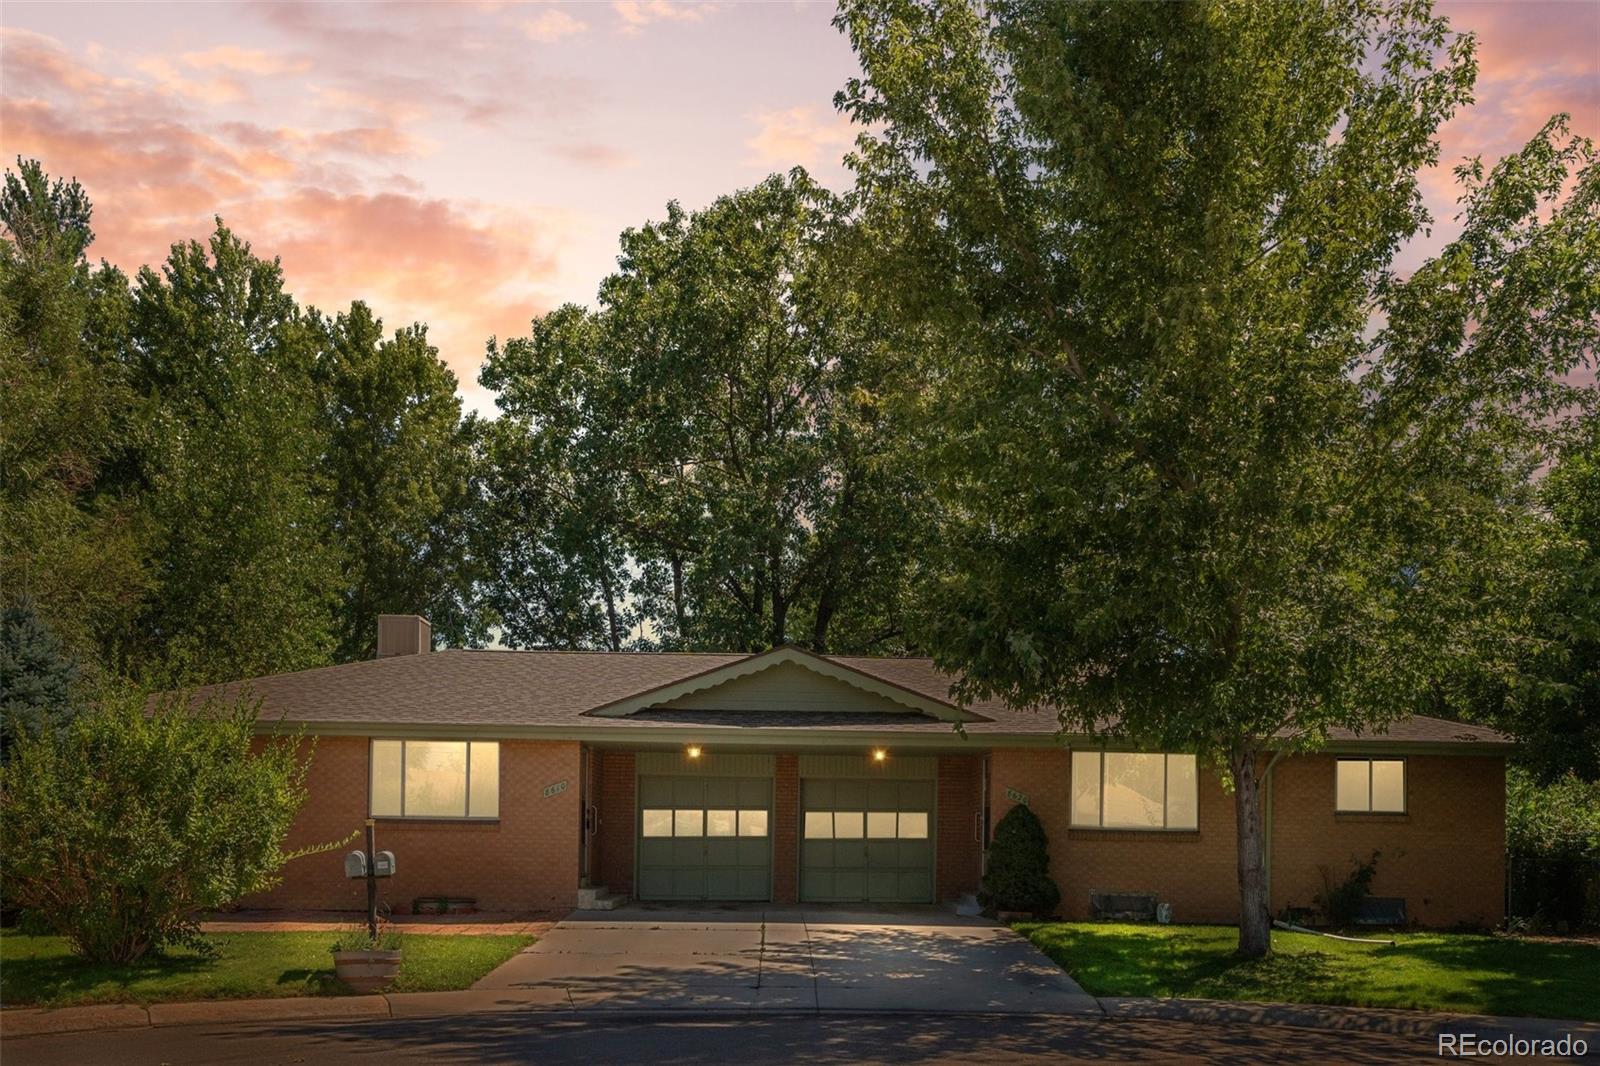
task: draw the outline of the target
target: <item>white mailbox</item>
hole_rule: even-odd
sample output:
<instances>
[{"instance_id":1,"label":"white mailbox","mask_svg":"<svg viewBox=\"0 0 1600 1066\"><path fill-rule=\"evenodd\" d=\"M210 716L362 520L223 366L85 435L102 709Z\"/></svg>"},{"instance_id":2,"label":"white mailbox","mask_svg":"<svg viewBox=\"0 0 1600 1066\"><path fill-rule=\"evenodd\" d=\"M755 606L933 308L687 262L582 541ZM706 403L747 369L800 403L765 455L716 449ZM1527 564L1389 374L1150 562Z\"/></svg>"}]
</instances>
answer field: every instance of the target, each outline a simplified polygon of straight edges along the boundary
<instances>
[{"instance_id":1,"label":"white mailbox","mask_svg":"<svg viewBox=\"0 0 1600 1066\"><path fill-rule=\"evenodd\" d=\"M391 851L384 850L377 852L374 858L373 871L375 877L393 877L396 869L395 857Z\"/></svg>"},{"instance_id":2,"label":"white mailbox","mask_svg":"<svg viewBox=\"0 0 1600 1066\"><path fill-rule=\"evenodd\" d=\"M347 854L344 863L346 877L352 879L361 879L367 876L368 871L366 854L358 850Z\"/></svg>"}]
</instances>

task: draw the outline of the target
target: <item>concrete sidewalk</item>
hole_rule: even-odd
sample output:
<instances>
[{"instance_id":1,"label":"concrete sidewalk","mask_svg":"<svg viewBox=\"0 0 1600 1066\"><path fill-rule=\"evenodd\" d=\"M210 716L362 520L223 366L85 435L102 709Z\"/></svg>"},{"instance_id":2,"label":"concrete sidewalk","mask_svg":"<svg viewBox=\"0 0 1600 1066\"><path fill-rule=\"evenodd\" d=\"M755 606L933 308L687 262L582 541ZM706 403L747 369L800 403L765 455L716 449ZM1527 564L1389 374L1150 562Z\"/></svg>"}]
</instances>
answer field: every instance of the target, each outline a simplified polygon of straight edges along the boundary
<instances>
[{"instance_id":1,"label":"concrete sidewalk","mask_svg":"<svg viewBox=\"0 0 1600 1066\"><path fill-rule=\"evenodd\" d=\"M494 935L511 934L541 936L561 920L561 914L533 913L524 914L485 912L453 915L396 915L385 917L382 921L402 932L431 935ZM241 910L213 914L201 922L202 933L267 932L330 932L366 923L365 914L360 912L293 910Z\"/></svg>"},{"instance_id":2,"label":"concrete sidewalk","mask_svg":"<svg viewBox=\"0 0 1600 1066\"><path fill-rule=\"evenodd\" d=\"M724 1008L699 1006L685 1009L619 1010L604 1013L576 1006L560 1007L545 994L528 990L500 989L320 998L293 998L140 1005L104 1005L51 1010L25 1009L0 1011L0 1039L13 1039L88 1031L282 1022L405 1020L493 1014L525 1014L530 1022L586 1018L673 1019L730 1017L931 1014L995 1017L994 1011L936 1012L927 1010L875 1011ZM1600 1048L1600 1025L1577 1021L1456 1015L1409 1011L1303 1005L1231 1003L1218 1001L1109 998L1097 1000L1094 1015L1075 1015L1082 1021L1166 1020L1178 1023L1223 1026L1245 1023L1270 1027L1373 1034L1430 1039L1439 1032L1474 1033L1481 1038L1510 1034L1527 1039L1557 1039L1566 1034L1586 1040L1592 1055ZM1033 1012L1034 1019L1052 1016Z\"/></svg>"}]
</instances>

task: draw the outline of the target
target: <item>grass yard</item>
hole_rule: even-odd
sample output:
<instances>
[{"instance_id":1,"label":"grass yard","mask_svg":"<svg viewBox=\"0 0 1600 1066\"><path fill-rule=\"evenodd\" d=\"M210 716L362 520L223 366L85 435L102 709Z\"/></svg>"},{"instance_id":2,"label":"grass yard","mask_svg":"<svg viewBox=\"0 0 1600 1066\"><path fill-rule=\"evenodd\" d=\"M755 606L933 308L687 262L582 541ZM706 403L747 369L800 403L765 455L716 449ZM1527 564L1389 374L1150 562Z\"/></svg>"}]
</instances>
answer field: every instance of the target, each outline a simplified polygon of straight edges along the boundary
<instances>
[{"instance_id":1,"label":"grass yard","mask_svg":"<svg viewBox=\"0 0 1600 1066\"><path fill-rule=\"evenodd\" d=\"M0 934L0 1003L6 1007L75 1005L120 1002L150 1003L167 1001L350 994L334 977L330 946L338 932L258 932L213 934L206 937L219 949L213 959L183 948L129 965L90 964L71 955L62 938L27 936L8 930ZM404 960L393 991L439 991L464 989L534 940L522 935L435 935L410 933L403 941Z\"/></svg>"},{"instance_id":2,"label":"grass yard","mask_svg":"<svg viewBox=\"0 0 1600 1066\"><path fill-rule=\"evenodd\" d=\"M1364 1006L1600 1021L1600 944L1527 940L1501 936L1430 933L1395 933L1396 947L1357 944L1273 930L1273 956L1249 963L1231 957L1238 941L1236 928L1085 923L1020 923L1015 926L1095 996L1143 996Z\"/></svg>"}]
</instances>

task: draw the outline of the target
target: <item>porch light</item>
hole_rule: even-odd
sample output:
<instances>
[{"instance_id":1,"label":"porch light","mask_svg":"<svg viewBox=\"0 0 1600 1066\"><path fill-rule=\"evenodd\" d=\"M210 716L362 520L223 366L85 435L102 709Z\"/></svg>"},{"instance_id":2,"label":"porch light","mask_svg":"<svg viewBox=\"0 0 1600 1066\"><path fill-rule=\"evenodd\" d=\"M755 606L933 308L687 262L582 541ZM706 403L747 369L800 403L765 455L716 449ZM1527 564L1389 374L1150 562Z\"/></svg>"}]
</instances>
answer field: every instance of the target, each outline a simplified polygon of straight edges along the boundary
<instances>
[{"instance_id":1,"label":"porch light","mask_svg":"<svg viewBox=\"0 0 1600 1066\"><path fill-rule=\"evenodd\" d=\"M884 763L887 758L887 751L882 748L877 748L872 751L872 759L874 763Z\"/></svg>"},{"instance_id":2,"label":"porch light","mask_svg":"<svg viewBox=\"0 0 1600 1066\"><path fill-rule=\"evenodd\" d=\"M702 748L698 745L688 745L684 754L691 760L696 760L700 758L702 754Z\"/></svg>"}]
</instances>

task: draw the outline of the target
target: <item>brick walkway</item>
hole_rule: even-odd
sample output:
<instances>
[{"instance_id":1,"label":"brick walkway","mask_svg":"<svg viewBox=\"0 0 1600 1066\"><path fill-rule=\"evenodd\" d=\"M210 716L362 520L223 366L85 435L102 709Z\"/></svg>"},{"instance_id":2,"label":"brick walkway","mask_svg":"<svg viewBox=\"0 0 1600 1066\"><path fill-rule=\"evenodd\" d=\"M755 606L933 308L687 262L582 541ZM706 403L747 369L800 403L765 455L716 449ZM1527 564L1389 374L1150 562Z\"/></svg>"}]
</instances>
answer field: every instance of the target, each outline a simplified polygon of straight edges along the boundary
<instances>
[{"instance_id":1,"label":"brick walkway","mask_svg":"<svg viewBox=\"0 0 1600 1066\"><path fill-rule=\"evenodd\" d=\"M397 915L385 920L393 927L408 933L443 935L481 935L518 934L541 936L564 916L545 913L520 914L478 913L462 915ZM244 910L217 916L201 923L202 931L209 933L245 932L326 932L363 923L366 917L359 912L300 911L294 910Z\"/></svg>"}]
</instances>

